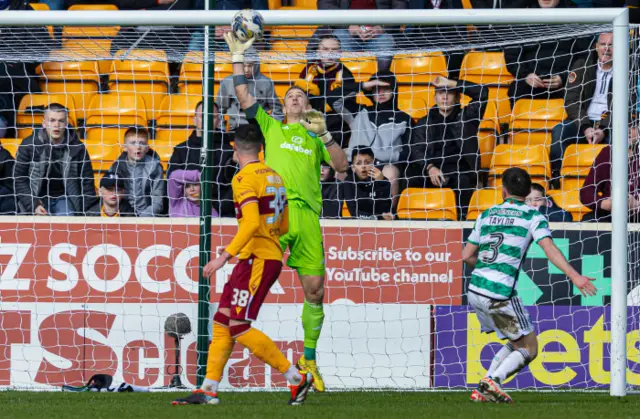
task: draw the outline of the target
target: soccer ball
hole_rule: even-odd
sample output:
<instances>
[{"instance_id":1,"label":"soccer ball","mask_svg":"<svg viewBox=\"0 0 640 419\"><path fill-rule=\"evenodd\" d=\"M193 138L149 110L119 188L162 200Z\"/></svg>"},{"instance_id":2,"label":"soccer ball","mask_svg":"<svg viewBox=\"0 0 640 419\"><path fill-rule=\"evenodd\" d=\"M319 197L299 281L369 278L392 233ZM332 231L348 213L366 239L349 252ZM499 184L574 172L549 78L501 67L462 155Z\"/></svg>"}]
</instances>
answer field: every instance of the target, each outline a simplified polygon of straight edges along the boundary
<instances>
[{"instance_id":1,"label":"soccer ball","mask_svg":"<svg viewBox=\"0 0 640 419\"><path fill-rule=\"evenodd\" d=\"M244 9L235 14L231 24L233 33L240 41L245 42L252 38L262 39L264 24L264 19L260 13L251 9Z\"/></svg>"}]
</instances>

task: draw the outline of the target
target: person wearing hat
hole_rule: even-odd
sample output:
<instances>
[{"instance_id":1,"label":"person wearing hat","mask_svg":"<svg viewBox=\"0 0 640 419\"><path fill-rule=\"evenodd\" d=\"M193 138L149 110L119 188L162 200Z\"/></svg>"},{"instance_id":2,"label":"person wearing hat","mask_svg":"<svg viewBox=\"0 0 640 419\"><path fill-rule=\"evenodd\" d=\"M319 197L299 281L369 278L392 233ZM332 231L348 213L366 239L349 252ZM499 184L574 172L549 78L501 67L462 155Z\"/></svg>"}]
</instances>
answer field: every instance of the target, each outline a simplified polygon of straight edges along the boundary
<instances>
[{"instance_id":1,"label":"person wearing hat","mask_svg":"<svg viewBox=\"0 0 640 419\"><path fill-rule=\"evenodd\" d=\"M347 156L351 156L355 147L366 147L371 148L376 157L375 165L391 183L392 196L396 197L399 193L399 178L408 156L408 147L411 131L412 121L410 116L398 108L398 87L395 75L389 71L379 71L367 81L357 84L358 89L343 92L342 88L333 90L329 96L329 102L332 108L341 115L345 122L349 124L351 132ZM372 106L357 104L356 97L361 91L373 102Z\"/></svg>"},{"instance_id":2,"label":"person wearing hat","mask_svg":"<svg viewBox=\"0 0 640 419\"><path fill-rule=\"evenodd\" d=\"M99 187L100 207L100 216L105 217L119 217L136 216L133 210L126 199L123 199L125 192L125 184L124 180L118 177L116 173L112 172L108 172L101 178Z\"/></svg>"},{"instance_id":3,"label":"person wearing hat","mask_svg":"<svg viewBox=\"0 0 640 419\"><path fill-rule=\"evenodd\" d=\"M432 83L436 86L435 99L436 105L430 109L427 115L418 121L412 135L410 146L409 167L407 171L409 186L424 188L450 188L455 191L458 207L458 213L463 220L466 213L469 202L478 182L479 158L479 151L477 135L479 126L485 111L488 99L489 88L471 82L450 80L442 76L437 76ZM461 94L471 97L470 103L463 108L460 103Z\"/></svg>"}]
</instances>

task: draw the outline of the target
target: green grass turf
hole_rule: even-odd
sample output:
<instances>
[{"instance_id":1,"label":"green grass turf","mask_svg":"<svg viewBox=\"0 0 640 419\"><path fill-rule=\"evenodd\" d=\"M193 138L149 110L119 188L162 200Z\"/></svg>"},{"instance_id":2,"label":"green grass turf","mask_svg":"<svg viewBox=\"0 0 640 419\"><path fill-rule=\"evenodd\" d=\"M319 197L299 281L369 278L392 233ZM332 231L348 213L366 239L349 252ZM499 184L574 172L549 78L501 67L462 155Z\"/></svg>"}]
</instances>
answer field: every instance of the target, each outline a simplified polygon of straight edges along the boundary
<instances>
[{"instance_id":1,"label":"green grass turf","mask_svg":"<svg viewBox=\"0 0 640 419\"><path fill-rule=\"evenodd\" d=\"M514 405L505 405L472 403L468 399L469 393L439 393L359 392L311 394L305 405L294 407L286 405L288 393L228 393L223 395L219 406L171 406L170 402L182 393L128 393L124 394L104 393L41 393L8 391L0 393L0 418L41 418L45 419L68 418L94 419L99 418L117 419L134 418L152 419L159 418L187 419L200 418L229 418L240 419L274 417L285 418L407 418L411 417L430 418L448 417L469 418L532 418L537 417L570 419L604 417L617 419L640 416L640 396L628 396L624 398L613 398L603 393L575 393L567 392L545 393L513 393Z\"/></svg>"}]
</instances>

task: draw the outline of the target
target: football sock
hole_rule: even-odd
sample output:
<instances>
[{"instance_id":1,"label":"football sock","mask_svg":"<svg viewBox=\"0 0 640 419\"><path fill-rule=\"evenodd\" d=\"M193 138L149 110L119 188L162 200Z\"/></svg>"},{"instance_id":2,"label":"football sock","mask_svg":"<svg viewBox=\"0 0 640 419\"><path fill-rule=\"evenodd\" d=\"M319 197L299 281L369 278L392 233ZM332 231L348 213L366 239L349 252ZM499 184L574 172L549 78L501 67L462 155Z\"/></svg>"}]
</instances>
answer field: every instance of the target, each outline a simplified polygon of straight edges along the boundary
<instances>
[{"instance_id":1,"label":"football sock","mask_svg":"<svg viewBox=\"0 0 640 419\"><path fill-rule=\"evenodd\" d=\"M301 375L295 366L291 366L284 374L284 375L288 382L294 385L298 385L302 380L302 376Z\"/></svg>"},{"instance_id":2,"label":"football sock","mask_svg":"<svg viewBox=\"0 0 640 419\"><path fill-rule=\"evenodd\" d=\"M234 343L229 330L229 317L217 312L214 316L214 322L212 342L210 344L208 353L206 379L205 381L210 380L218 383L222 377L224 368L231 354ZM204 383L202 390L214 392L217 392L217 384L215 390L204 390Z\"/></svg>"},{"instance_id":3,"label":"football sock","mask_svg":"<svg viewBox=\"0 0 640 419\"><path fill-rule=\"evenodd\" d=\"M486 377L492 377L499 365L515 350L511 342L507 342L495 355L485 376Z\"/></svg>"},{"instance_id":4,"label":"football sock","mask_svg":"<svg viewBox=\"0 0 640 419\"><path fill-rule=\"evenodd\" d=\"M286 358L271 339L262 332L254 328L250 327L248 329L242 330L238 333L234 333L238 326L233 326L231 332L234 336L237 342L249 349L255 356L275 369L284 374L290 369L292 365Z\"/></svg>"},{"instance_id":5,"label":"football sock","mask_svg":"<svg viewBox=\"0 0 640 419\"><path fill-rule=\"evenodd\" d=\"M206 378L201 386L201 390L212 393L217 393L219 384L219 381L213 380Z\"/></svg>"},{"instance_id":6,"label":"football sock","mask_svg":"<svg viewBox=\"0 0 640 419\"><path fill-rule=\"evenodd\" d=\"M302 321L304 333L304 357L308 360L316 360L316 352L317 342L319 339L324 319L323 303L315 304L305 301L303 306L302 315Z\"/></svg>"},{"instance_id":7,"label":"football sock","mask_svg":"<svg viewBox=\"0 0 640 419\"><path fill-rule=\"evenodd\" d=\"M498 379L502 383L505 379L521 370L521 369L531 361L530 353L525 349L521 348L512 352L507 357L500 365L492 376L494 378Z\"/></svg>"}]
</instances>

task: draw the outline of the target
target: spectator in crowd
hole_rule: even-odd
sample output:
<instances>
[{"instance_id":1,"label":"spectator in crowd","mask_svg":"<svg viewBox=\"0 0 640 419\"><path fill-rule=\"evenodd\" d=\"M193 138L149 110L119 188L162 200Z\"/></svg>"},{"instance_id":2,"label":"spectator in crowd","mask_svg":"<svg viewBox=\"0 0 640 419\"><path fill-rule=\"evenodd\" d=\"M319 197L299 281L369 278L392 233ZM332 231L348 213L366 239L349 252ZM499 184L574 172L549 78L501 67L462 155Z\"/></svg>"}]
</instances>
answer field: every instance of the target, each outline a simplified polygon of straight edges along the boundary
<instances>
[{"instance_id":1,"label":"spectator in crowd","mask_svg":"<svg viewBox=\"0 0 640 419\"><path fill-rule=\"evenodd\" d=\"M373 150L368 147L354 147L351 154L351 167L347 172L346 180L339 185L339 196L340 202L346 202L347 206L352 217L366 219L393 220L391 212L392 206L391 183L375 165L375 156Z\"/></svg>"},{"instance_id":2,"label":"spectator in crowd","mask_svg":"<svg viewBox=\"0 0 640 419\"><path fill-rule=\"evenodd\" d=\"M125 181L117 176L117 174L112 172L107 172L100 180L99 188L100 206L99 212L93 215L105 217L135 217L135 213L133 209L126 198L126 194Z\"/></svg>"},{"instance_id":3,"label":"spectator in crowd","mask_svg":"<svg viewBox=\"0 0 640 419\"><path fill-rule=\"evenodd\" d=\"M349 125L351 129L351 136L347 155L352 155L352 150L356 147L370 147L376 155L376 166L382 167L383 176L392 183L391 190L394 197L399 194L399 182L400 174L408 155L408 147L411 131L411 117L398 109L398 88L396 79L394 74L388 71L379 71L371 77L369 81L357 84L359 89L347 92L343 95L342 89L337 89L329 94L330 105L336 110ZM372 106L359 105L356 101L356 96L360 90L373 102Z\"/></svg>"},{"instance_id":4,"label":"spectator in crowd","mask_svg":"<svg viewBox=\"0 0 640 419\"><path fill-rule=\"evenodd\" d=\"M579 40L568 38L559 40L552 39L548 40L504 47L504 53L507 70L517 79L510 85L508 93L513 106L516 100L523 98L530 99L564 98L564 89L567 79L567 73L572 55L573 45ZM537 0L532 7L547 8L562 8L567 7L566 0ZM519 35L523 40L535 35L526 31L537 30L533 28L524 28Z\"/></svg>"},{"instance_id":5,"label":"spectator in crowd","mask_svg":"<svg viewBox=\"0 0 640 419\"><path fill-rule=\"evenodd\" d=\"M224 133L220 131L220 121L218 107L214 102L213 109L214 117L212 171L213 169L212 200L215 211L223 217L235 217L231 184L232 179L236 172L237 167L233 160L233 150ZM201 159L203 116L203 103L199 102L196 106L194 121L195 128L187 140L179 144L175 147L168 166L167 177L170 178L173 171L178 170L195 170L201 173L202 169Z\"/></svg>"},{"instance_id":6,"label":"spectator in crowd","mask_svg":"<svg viewBox=\"0 0 640 419\"><path fill-rule=\"evenodd\" d=\"M393 34L386 31L382 26L362 25L351 25L346 28L340 28L335 30L335 35L340 39L343 50L351 52L356 51L364 51L376 54L383 53L378 58L378 65L380 70L388 70L391 64L394 44L394 39ZM409 5L407 0L318 0L317 5L319 10L352 10L375 9L407 9Z\"/></svg>"},{"instance_id":7,"label":"spectator in crowd","mask_svg":"<svg viewBox=\"0 0 640 419\"><path fill-rule=\"evenodd\" d=\"M585 57L578 58L572 65L567 80L565 99L565 108L568 116L566 120L553 128L550 155L553 177L558 179L564 153L570 143L586 143L590 144L609 143L609 139L611 127L613 56L613 34L609 32L600 34L593 50ZM635 96L632 89L631 94Z\"/></svg>"},{"instance_id":8,"label":"spectator in crowd","mask_svg":"<svg viewBox=\"0 0 640 419\"><path fill-rule=\"evenodd\" d=\"M153 9L157 8L161 10L177 2L184 3L184 5L180 4L173 7L172 8L178 7L179 9L183 9L188 6L191 1L179 0L63 0L46 0L45 3L54 2L66 3L67 7L70 7L74 5L89 5L93 4L98 5L115 5L118 9L123 10Z\"/></svg>"},{"instance_id":9,"label":"spectator in crowd","mask_svg":"<svg viewBox=\"0 0 640 419\"><path fill-rule=\"evenodd\" d=\"M525 202L531 207L536 209L541 213L546 216L550 222L569 222L573 221L572 215L558 206L555 202L552 197L547 196L545 189L543 186L537 183L531 183L531 192L526 198Z\"/></svg>"},{"instance_id":10,"label":"spectator in crowd","mask_svg":"<svg viewBox=\"0 0 640 419\"><path fill-rule=\"evenodd\" d=\"M149 136L147 129L140 127L131 127L124 134L124 146L125 150L118 159L114 162L109 171L117 174L124 182L127 193L126 198L138 217L152 217L164 215L165 183L163 177L163 170L158 155L150 149L148 144Z\"/></svg>"},{"instance_id":11,"label":"spectator in crowd","mask_svg":"<svg viewBox=\"0 0 640 419\"><path fill-rule=\"evenodd\" d=\"M442 188L451 188L456 192L458 211L461 219L465 219L471 197L478 184L479 152L477 133L486 108L488 97L488 88L469 82L452 80L439 76L434 79L436 105L430 109L427 115L418 122L413 130L410 148L409 167L407 173L409 177L409 185L413 187ZM460 98L463 93L471 98L471 102L463 109L460 104Z\"/></svg>"},{"instance_id":12,"label":"spectator in crowd","mask_svg":"<svg viewBox=\"0 0 640 419\"><path fill-rule=\"evenodd\" d=\"M338 197L338 189L339 183L335 177L335 170L329 165L324 162L321 165L321 180L323 204L321 218L339 218L341 214L342 204Z\"/></svg>"},{"instance_id":13,"label":"spectator in crowd","mask_svg":"<svg viewBox=\"0 0 640 419\"><path fill-rule=\"evenodd\" d=\"M200 174L200 170L183 170L179 169L173 171L169 177L168 181L169 215L172 217L200 217L200 197L201 191ZM218 217L217 211L212 208L212 217Z\"/></svg>"},{"instance_id":14,"label":"spectator in crowd","mask_svg":"<svg viewBox=\"0 0 640 419\"><path fill-rule=\"evenodd\" d=\"M12 155L7 150L3 148L0 142L0 215L10 215L16 213L16 199L14 191L14 167L15 161Z\"/></svg>"},{"instance_id":15,"label":"spectator in crowd","mask_svg":"<svg viewBox=\"0 0 640 419\"><path fill-rule=\"evenodd\" d=\"M24 139L18 148L14 172L15 180L15 189L18 200L19 212L38 215L83 215L93 209L97 204L93 172L89 155L84 145L73 131L68 128L68 110L58 103L52 103L45 110L41 129L35 129L32 135Z\"/></svg>"},{"instance_id":16,"label":"spectator in crowd","mask_svg":"<svg viewBox=\"0 0 640 419\"><path fill-rule=\"evenodd\" d=\"M531 4L532 0L471 0L472 7L475 9L492 9L523 8L528 8Z\"/></svg>"},{"instance_id":17,"label":"spectator in crowd","mask_svg":"<svg viewBox=\"0 0 640 419\"><path fill-rule=\"evenodd\" d=\"M248 80L248 86L249 92L263 108L266 111L277 119L282 120L283 116L282 106L275 93L275 88L272 80L260 72L260 61L256 50L252 47L245 53L244 70L245 76ZM228 116L229 120L229 130L234 131L239 125L248 124L246 116L240 105L235 92L232 75L231 75L222 80L216 102L223 116Z\"/></svg>"},{"instance_id":18,"label":"spectator in crowd","mask_svg":"<svg viewBox=\"0 0 640 419\"><path fill-rule=\"evenodd\" d=\"M301 72L300 77L295 84L305 91L313 109L324 112L327 128L335 141L344 147L348 144L349 129L340 116L332 110L328 102L328 97L331 92L341 88L345 91L352 91L357 88L352 72L339 60L342 53L340 41L336 36L330 33L326 33L320 36L320 40L316 51L319 56L318 60L310 61Z\"/></svg>"},{"instance_id":19,"label":"spectator in crowd","mask_svg":"<svg viewBox=\"0 0 640 419\"><path fill-rule=\"evenodd\" d=\"M583 216L583 221L611 222L612 201L611 196L611 175L612 171L611 156L611 146L605 146L597 156L580 191L580 199L583 205L588 207L593 211ZM629 195L628 205L629 222L640 222L640 156L637 126L629 129L628 172L628 191Z\"/></svg>"}]
</instances>

